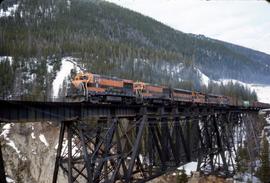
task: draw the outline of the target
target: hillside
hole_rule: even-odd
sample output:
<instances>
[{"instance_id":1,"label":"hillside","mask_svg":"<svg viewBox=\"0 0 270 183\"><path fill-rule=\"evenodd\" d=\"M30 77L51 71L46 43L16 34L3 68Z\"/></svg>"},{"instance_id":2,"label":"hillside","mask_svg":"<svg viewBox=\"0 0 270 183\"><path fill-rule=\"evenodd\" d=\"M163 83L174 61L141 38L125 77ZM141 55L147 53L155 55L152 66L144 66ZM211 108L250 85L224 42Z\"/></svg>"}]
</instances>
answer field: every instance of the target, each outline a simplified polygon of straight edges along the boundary
<instances>
[{"instance_id":1,"label":"hillside","mask_svg":"<svg viewBox=\"0 0 270 183\"><path fill-rule=\"evenodd\" d=\"M189 89L207 91L211 93L225 92L225 94L234 94L238 97L247 100L251 98L255 99L257 94L247 89L249 87L259 92L258 88L264 91L264 95L269 101L270 83L270 55L246 48L206 37L201 35L188 34L173 29L153 19L104 1L94 0L5 0L0 5L0 98L15 98L36 96L37 100L45 100L57 95L64 96L65 91L59 85L63 83L64 89L67 83L64 78L82 68L95 73L108 75ZM54 166L56 150L58 145L59 124L48 122L26 124L20 123L0 124L0 137L5 167L9 182L20 182L47 183L52 177ZM250 84L246 86L235 84L235 80L247 83L257 83L259 87ZM67 182L67 178L61 170L59 182ZM225 80L227 84L227 89L223 84ZM233 83L229 79L234 79ZM267 86L267 90L262 86Z\"/></svg>"},{"instance_id":2,"label":"hillside","mask_svg":"<svg viewBox=\"0 0 270 183\"><path fill-rule=\"evenodd\" d=\"M201 90L200 71L213 80L226 79L236 79L244 82L270 84L270 55L249 49L205 37L201 35L188 34L178 31L150 18L108 2L95 0L50 0L46 1L40 0L35 1L27 0L6 0L1 4L0 29L0 56L8 56L12 57L12 63L3 57L0 62L0 74L6 78L1 81L1 89L7 93L39 94L51 96L52 82L61 66L61 59L66 56L75 57L78 63L91 72L150 82L154 83ZM9 11L11 7L15 7L13 12L8 14L2 13Z\"/></svg>"}]
</instances>

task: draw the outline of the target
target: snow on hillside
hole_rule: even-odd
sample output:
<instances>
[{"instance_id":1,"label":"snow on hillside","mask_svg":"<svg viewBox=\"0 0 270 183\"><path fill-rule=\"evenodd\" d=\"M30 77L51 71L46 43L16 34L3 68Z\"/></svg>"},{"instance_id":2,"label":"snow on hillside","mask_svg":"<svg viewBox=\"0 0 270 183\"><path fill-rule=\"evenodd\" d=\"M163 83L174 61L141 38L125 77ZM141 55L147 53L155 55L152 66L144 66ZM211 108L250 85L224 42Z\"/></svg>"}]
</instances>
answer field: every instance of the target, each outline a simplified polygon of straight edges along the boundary
<instances>
[{"instance_id":1,"label":"snow on hillside","mask_svg":"<svg viewBox=\"0 0 270 183\"><path fill-rule=\"evenodd\" d=\"M255 92L256 92L258 96L258 100L262 102L269 103L270 103L270 86L268 85L251 84L250 84L251 89L255 90Z\"/></svg>"},{"instance_id":2,"label":"snow on hillside","mask_svg":"<svg viewBox=\"0 0 270 183\"><path fill-rule=\"evenodd\" d=\"M256 90L254 91L256 92L258 97L258 101L268 103L270 103L270 86L268 85L258 84L250 83L246 83L236 80L225 79L220 81L222 82L226 84L226 83L231 82L235 83L237 82L243 85L248 87L252 90Z\"/></svg>"},{"instance_id":3,"label":"snow on hillside","mask_svg":"<svg viewBox=\"0 0 270 183\"><path fill-rule=\"evenodd\" d=\"M57 74L55 80L53 82L53 97L56 98L58 97L59 91L59 90L62 86L64 80L68 78L72 69L77 69L75 70L79 71L81 70L79 66L77 64L77 58L69 57L63 57L61 61L61 66L60 70Z\"/></svg>"},{"instance_id":4,"label":"snow on hillside","mask_svg":"<svg viewBox=\"0 0 270 183\"><path fill-rule=\"evenodd\" d=\"M201 83L206 86L208 86L208 84L210 80L208 76L207 76L203 73L197 68L194 68L198 71L197 72L201 78Z\"/></svg>"},{"instance_id":5,"label":"snow on hillside","mask_svg":"<svg viewBox=\"0 0 270 183\"><path fill-rule=\"evenodd\" d=\"M258 101L268 103L270 103L270 85L266 85L250 83L245 83L238 80L230 79L223 79L218 81L212 80L214 83L219 83L219 84L223 83L224 84L228 84L229 82L238 83L245 86L249 87L251 90L255 90L255 93L256 91L258 97ZM209 80L210 82L210 78L199 70L197 67L196 69L201 78L201 84L208 86Z\"/></svg>"},{"instance_id":6,"label":"snow on hillside","mask_svg":"<svg viewBox=\"0 0 270 183\"><path fill-rule=\"evenodd\" d=\"M10 65L12 65L13 61L13 57L9 56L0 56L0 64L2 62L9 61Z\"/></svg>"},{"instance_id":7,"label":"snow on hillside","mask_svg":"<svg viewBox=\"0 0 270 183\"><path fill-rule=\"evenodd\" d=\"M19 5L18 4L14 4L13 6L7 8L7 10L0 9L0 19L2 17L6 17L13 16L16 11L17 10Z\"/></svg>"}]
</instances>

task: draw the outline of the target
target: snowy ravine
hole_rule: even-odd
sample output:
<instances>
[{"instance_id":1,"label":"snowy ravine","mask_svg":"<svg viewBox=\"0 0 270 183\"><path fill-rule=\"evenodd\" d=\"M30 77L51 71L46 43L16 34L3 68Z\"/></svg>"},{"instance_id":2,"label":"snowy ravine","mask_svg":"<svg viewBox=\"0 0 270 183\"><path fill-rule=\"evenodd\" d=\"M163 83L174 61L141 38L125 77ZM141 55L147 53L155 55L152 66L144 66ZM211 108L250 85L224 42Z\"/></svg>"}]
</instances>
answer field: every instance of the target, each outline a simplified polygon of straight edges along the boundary
<instances>
[{"instance_id":1,"label":"snowy ravine","mask_svg":"<svg viewBox=\"0 0 270 183\"><path fill-rule=\"evenodd\" d=\"M79 71L81 71L80 67L77 64L77 60L79 59L72 57L63 57L61 60L61 66L60 70L57 74L55 80L53 82L53 97L56 98L58 97L59 91L62 86L64 80L66 80L70 74L71 70L74 69L78 72Z\"/></svg>"}]
</instances>

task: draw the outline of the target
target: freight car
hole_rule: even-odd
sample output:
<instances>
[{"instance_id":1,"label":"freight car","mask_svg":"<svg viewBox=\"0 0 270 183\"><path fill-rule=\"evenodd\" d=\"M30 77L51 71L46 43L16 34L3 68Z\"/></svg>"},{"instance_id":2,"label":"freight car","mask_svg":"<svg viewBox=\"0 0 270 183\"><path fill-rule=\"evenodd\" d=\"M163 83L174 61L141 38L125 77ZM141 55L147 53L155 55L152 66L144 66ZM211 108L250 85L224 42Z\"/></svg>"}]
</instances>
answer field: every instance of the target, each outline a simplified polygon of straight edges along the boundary
<instances>
[{"instance_id":1,"label":"freight car","mask_svg":"<svg viewBox=\"0 0 270 183\"><path fill-rule=\"evenodd\" d=\"M218 95L212 94L206 94L206 100L205 102L209 104L213 104L228 105L233 105L232 102L232 98L227 96Z\"/></svg>"},{"instance_id":2,"label":"freight car","mask_svg":"<svg viewBox=\"0 0 270 183\"><path fill-rule=\"evenodd\" d=\"M85 101L93 103L121 103L130 104L134 103L138 104L145 103L161 103L161 102L166 104L171 103L178 102L214 105L231 106L254 107L263 108L270 107L270 105L268 104L257 102L241 101L237 99L231 97L219 95L210 94L206 94L199 92L185 90L156 85L151 84L142 82L135 82L131 80L121 79L114 77L110 77L96 74L88 73L80 73L75 76L67 90L67 98L72 101Z\"/></svg>"},{"instance_id":3,"label":"freight car","mask_svg":"<svg viewBox=\"0 0 270 183\"><path fill-rule=\"evenodd\" d=\"M173 101L184 102L193 102L194 100L194 95L192 95L192 92L187 90L177 89L173 89L172 92L172 99Z\"/></svg>"}]
</instances>

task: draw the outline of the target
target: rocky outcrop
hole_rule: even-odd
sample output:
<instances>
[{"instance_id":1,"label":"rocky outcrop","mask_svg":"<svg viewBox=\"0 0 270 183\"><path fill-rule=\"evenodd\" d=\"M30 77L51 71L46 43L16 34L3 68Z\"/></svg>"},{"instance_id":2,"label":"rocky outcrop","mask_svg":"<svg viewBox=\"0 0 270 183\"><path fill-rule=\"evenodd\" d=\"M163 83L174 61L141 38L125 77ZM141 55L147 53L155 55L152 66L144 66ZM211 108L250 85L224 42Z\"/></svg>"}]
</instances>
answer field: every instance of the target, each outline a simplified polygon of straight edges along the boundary
<instances>
[{"instance_id":1,"label":"rocky outcrop","mask_svg":"<svg viewBox=\"0 0 270 183\"><path fill-rule=\"evenodd\" d=\"M55 160L56 150L55 146L57 146L58 141L59 129L57 125L46 122L32 123L11 124L7 124L2 127L1 138L3 157L5 163L5 167L6 173L14 182L19 183L21 182L26 183L47 183L52 181L52 177L53 173ZM59 182L66 182L65 177L60 170ZM11 180L8 181L12 182Z\"/></svg>"}]
</instances>

